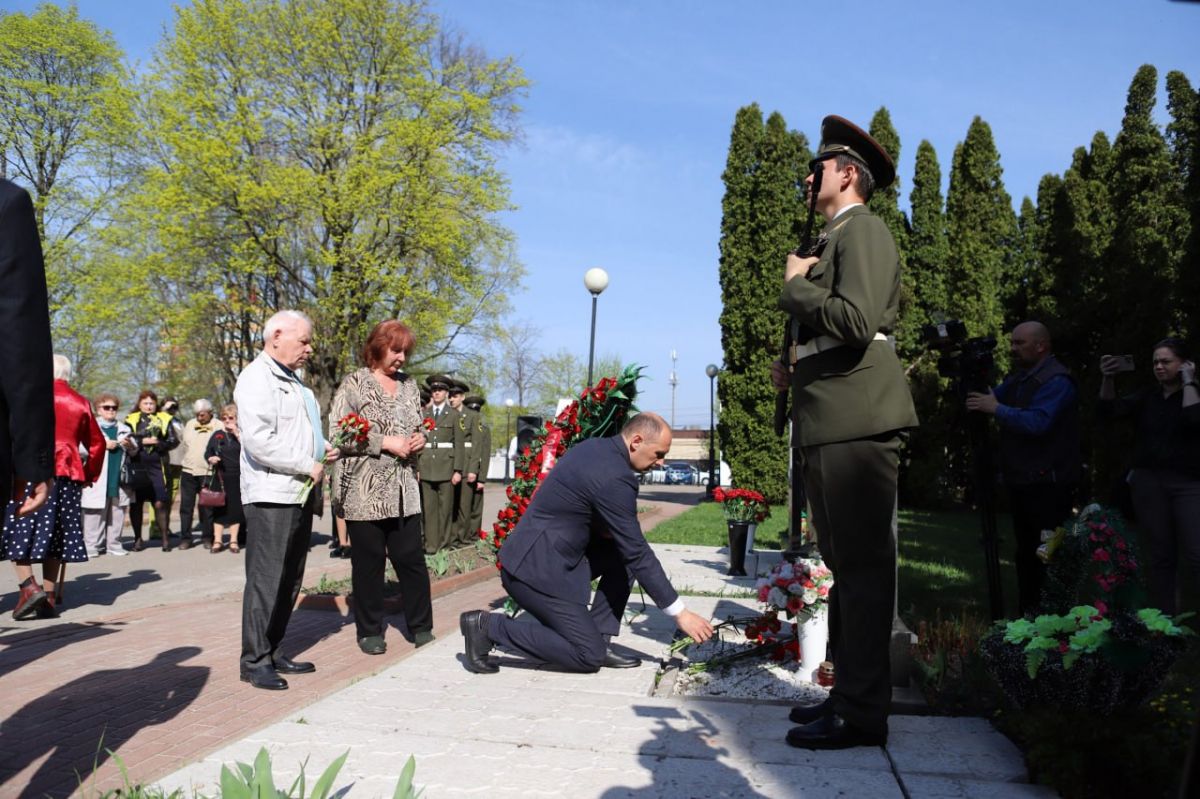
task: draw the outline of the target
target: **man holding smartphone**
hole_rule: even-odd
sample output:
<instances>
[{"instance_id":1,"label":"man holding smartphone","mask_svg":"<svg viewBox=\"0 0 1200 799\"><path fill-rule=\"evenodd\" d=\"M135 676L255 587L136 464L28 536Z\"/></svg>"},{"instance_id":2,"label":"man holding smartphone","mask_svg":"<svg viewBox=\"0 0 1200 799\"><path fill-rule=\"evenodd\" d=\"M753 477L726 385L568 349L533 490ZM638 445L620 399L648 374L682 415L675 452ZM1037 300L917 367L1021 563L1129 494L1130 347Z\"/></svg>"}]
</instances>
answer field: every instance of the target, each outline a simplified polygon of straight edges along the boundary
<instances>
[{"instance_id":1,"label":"man holding smartphone","mask_svg":"<svg viewBox=\"0 0 1200 799\"><path fill-rule=\"evenodd\" d=\"M1044 568L1036 553L1042 530L1055 528L1071 516L1074 495L1081 471L1077 384L1067 368L1053 355L1049 330L1040 322L1028 321L1016 326L1010 335L1010 350L1014 371L991 393L968 392L966 408L995 416L1000 430L999 460L1003 481L1009 488L1016 549L1015 558L1018 580L1018 611L1021 616L1038 608Z\"/></svg>"}]
</instances>

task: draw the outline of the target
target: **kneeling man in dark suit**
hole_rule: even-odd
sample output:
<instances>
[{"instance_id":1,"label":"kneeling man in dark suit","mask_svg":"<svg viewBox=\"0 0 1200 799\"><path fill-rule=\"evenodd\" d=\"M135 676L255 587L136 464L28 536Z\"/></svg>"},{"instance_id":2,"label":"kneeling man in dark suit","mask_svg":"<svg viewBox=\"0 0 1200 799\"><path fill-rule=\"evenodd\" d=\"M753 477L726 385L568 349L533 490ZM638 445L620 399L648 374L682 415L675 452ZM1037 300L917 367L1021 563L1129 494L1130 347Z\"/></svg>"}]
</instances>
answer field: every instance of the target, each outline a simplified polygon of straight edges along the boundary
<instances>
[{"instance_id":1,"label":"kneeling man in dark suit","mask_svg":"<svg viewBox=\"0 0 1200 799\"><path fill-rule=\"evenodd\" d=\"M640 660L609 651L608 641L617 634L634 579L685 633L701 643L713 634L710 622L685 608L641 531L636 508L638 486L634 474L662 463L671 445L671 430L657 414L641 413L629 420L617 437L585 440L568 451L546 478L501 550L501 582L512 598L541 624L520 623L504 615L472 610L461 615L459 624L465 639L465 667L474 673L493 673L499 670L486 656L496 643L572 672L595 672L602 667L626 668L640 665ZM599 582L589 610L590 584L597 577Z\"/></svg>"}]
</instances>

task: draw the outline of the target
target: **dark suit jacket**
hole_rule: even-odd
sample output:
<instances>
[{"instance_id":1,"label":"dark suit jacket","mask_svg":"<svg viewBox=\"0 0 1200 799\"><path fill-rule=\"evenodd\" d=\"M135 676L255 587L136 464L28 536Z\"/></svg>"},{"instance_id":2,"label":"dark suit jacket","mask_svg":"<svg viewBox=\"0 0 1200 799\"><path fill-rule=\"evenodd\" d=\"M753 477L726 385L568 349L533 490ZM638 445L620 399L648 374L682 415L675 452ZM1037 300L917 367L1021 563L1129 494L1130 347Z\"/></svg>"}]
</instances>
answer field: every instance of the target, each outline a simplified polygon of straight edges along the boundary
<instances>
[{"instance_id":1,"label":"dark suit jacket","mask_svg":"<svg viewBox=\"0 0 1200 799\"><path fill-rule=\"evenodd\" d=\"M608 438L588 439L571 448L551 470L500 551L502 568L514 577L547 595L588 604L592 574L587 561L588 548L602 531L609 533L628 571L661 609L673 603L678 597L643 534L637 519L636 503L638 488L621 435Z\"/></svg>"},{"instance_id":2,"label":"dark suit jacket","mask_svg":"<svg viewBox=\"0 0 1200 799\"><path fill-rule=\"evenodd\" d=\"M874 339L875 333L891 333L898 314L900 289L899 256L886 224L862 205L849 209L827 225L828 244L806 278L796 277L786 284L777 305L818 335L832 336L846 344L798 361L793 373L794 446L811 446L856 439L917 426L918 422L903 370L890 343Z\"/></svg>"},{"instance_id":3,"label":"dark suit jacket","mask_svg":"<svg viewBox=\"0 0 1200 799\"><path fill-rule=\"evenodd\" d=\"M0 332L0 438L0 497L5 501L10 497L13 474L32 482L54 478L55 420L54 413L52 349L47 292L42 252L32 203L28 194L14 183L0 178Z\"/></svg>"}]
</instances>

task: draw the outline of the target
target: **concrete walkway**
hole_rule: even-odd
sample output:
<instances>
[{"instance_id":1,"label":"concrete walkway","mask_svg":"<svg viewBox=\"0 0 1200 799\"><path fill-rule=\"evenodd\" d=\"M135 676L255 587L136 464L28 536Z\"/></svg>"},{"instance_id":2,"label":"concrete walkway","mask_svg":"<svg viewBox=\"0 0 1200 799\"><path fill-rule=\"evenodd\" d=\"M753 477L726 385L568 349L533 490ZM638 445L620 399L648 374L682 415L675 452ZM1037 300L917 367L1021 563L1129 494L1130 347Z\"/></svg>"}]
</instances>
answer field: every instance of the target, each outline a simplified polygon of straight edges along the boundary
<instances>
[{"instance_id":1,"label":"concrete walkway","mask_svg":"<svg viewBox=\"0 0 1200 799\"><path fill-rule=\"evenodd\" d=\"M285 644L288 653L316 661L318 673L291 677L288 692L261 692L237 680L241 561L230 555L149 550L123 559L104 558L73 570L67 609L58 621L0 624L0 692L8 699L0 713L0 797L65 796L77 791L88 796L121 786L118 762L103 751L113 749L134 781L215 794L221 765L251 760L262 745L272 753L278 783L286 786L307 757L310 779L348 748L351 753L336 785L353 787L349 796L390 796L405 760L413 754L426 796L718 797L907 796L951 797L1050 796L1050 791L1022 784L1024 769L1017 751L983 721L893 717L889 748L808 754L785 746L786 706L653 696L659 659L665 655L672 624L651 605L617 641L646 659L641 668L580 675L557 673L502 654L500 674L479 676L463 670L457 617L465 609L499 606L504 594L495 577L434 600L436 642L417 651L403 639L403 617L389 617L388 654L366 657L355 646L352 619L331 611L297 610ZM724 559L714 549L656 546L674 581L697 590L723 589L724 597L691 597L685 601L696 610L721 616L752 602L738 597L751 583L723 578ZM699 492L645 490L644 526L651 526L695 504ZM348 572L348 563L330 560L319 542L312 550L306 584Z\"/></svg>"}]
</instances>

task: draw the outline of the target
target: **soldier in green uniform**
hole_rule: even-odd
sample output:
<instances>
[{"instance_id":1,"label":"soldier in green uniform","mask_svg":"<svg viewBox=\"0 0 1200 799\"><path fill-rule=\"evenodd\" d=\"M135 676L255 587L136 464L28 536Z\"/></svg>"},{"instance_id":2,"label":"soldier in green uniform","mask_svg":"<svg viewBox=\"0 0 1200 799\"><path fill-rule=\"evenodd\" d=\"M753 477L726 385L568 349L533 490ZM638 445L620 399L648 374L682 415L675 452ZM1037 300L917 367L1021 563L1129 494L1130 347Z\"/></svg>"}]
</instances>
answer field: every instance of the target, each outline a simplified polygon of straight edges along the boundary
<instances>
[{"instance_id":1,"label":"soldier in green uniform","mask_svg":"<svg viewBox=\"0 0 1200 799\"><path fill-rule=\"evenodd\" d=\"M805 489L810 502L822 556L834 574L835 585L829 599L829 631L837 681L826 703L794 708L790 718L801 725L788 732L787 743L806 749L834 749L885 744L891 692L889 654L895 586L895 543L892 526L901 431L918 425L914 407L901 365L886 337L896 324L900 289L899 262L896 246L886 225L865 206L875 188L885 188L895 179L892 158L868 134L842 117L830 116L822 121L822 143L807 182L811 193L816 171L822 173L814 207L826 219L823 249L815 256L788 255L779 307L791 315L795 341L785 361L773 365L772 378L777 390L792 390L793 445L801 448Z\"/></svg>"},{"instance_id":2,"label":"soldier in green uniform","mask_svg":"<svg viewBox=\"0 0 1200 799\"><path fill-rule=\"evenodd\" d=\"M451 529L448 544L453 547L463 546L469 524L472 484L476 480L473 413L464 406L464 399L471 386L463 381L453 378L449 388L449 403L460 415L457 423L461 429L465 453L463 479L454 489L454 509Z\"/></svg>"},{"instance_id":3,"label":"soldier in green uniform","mask_svg":"<svg viewBox=\"0 0 1200 799\"><path fill-rule=\"evenodd\" d=\"M473 543L482 527L484 503L484 490L490 464L492 450L491 431L480 410L487 401L481 396L467 396L464 400L464 406L474 413L473 448L475 455L475 471L477 476L471 495L471 506L468 529L468 540L464 543Z\"/></svg>"},{"instance_id":4,"label":"soldier in green uniform","mask_svg":"<svg viewBox=\"0 0 1200 799\"><path fill-rule=\"evenodd\" d=\"M431 392L431 401L426 418L426 446L420 454L418 464L421 486L426 554L432 554L452 543L452 516L454 508L454 489L461 482L465 466L465 453L460 413L447 402L448 389L452 381L444 375L430 375L425 381Z\"/></svg>"}]
</instances>

